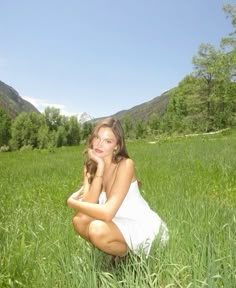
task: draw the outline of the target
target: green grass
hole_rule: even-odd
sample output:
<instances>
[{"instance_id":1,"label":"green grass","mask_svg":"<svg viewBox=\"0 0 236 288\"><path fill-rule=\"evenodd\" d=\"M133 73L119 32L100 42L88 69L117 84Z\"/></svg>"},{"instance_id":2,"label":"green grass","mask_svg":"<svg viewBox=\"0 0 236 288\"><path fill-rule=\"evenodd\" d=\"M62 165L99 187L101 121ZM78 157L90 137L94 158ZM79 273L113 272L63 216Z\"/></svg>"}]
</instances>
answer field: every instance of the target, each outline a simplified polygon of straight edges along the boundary
<instances>
[{"instance_id":1,"label":"green grass","mask_svg":"<svg viewBox=\"0 0 236 288\"><path fill-rule=\"evenodd\" d=\"M77 236L73 230L71 222L73 211L66 206L66 198L81 185L82 159L81 154L84 147L62 148L54 152L42 151L33 151L2 153L0 155L0 287L74 287L78 288L113 287L195 287L235 287L236 279L236 138L235 132L228 132L221 135L176 139L161 139L152 145L148 141L128 142L129 155L135 160L138 178L142 181L142 193L152 207L166 222L170 231L170 239L166 248L160 248L157 241L153 245L150 257L146 259L138 259L132 255L126 263L111 267L107 256Z\"/></svg>"}]
</instances>

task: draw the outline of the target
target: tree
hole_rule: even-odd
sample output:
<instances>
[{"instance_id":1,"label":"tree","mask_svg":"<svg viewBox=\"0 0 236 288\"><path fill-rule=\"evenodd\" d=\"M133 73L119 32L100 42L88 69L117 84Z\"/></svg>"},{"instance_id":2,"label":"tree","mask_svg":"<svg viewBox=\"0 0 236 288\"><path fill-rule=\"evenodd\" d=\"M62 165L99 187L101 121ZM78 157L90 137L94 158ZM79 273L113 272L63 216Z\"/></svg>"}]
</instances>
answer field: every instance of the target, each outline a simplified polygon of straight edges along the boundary
<instances>
[{"instance_id":1,"label":"tree","mask_svg":"<svg viewBox=\"0 0 236 288\"><path fill-rule=\"evenodd\" d=\"M50 144L50 140L49 129L47 125L44 125L40 127L38 131L38 148L41 149L48 148Z\"/></svg>"},{"instance_id":2,"label":"tree","mask_svg":"<svg viewBox=\"0 0 236 288\"><path fill-rule=\"evenodd\" d=\"M87 121L83 123L82 126L81 136L82 140L86 140L91 133L94 125L90 122Z\"/></svg>"},{"instance_id":3,"label":"tree","mask_svg":"<svg viewBox=\"0 0 236 288\"><path fill-rule=\"evenodd\" d=\"M157 113L153 113L153 115L152 113L148 120L148 124L150 128L151 133L154 135L156 135L157 134L159 129L160 129L160 117Z\"/></svg>"},{"instance_id":4,"label":"tree","mask_svg":"<svg viewBox=\"0 0 236 288\"><path fill-rule=\"evenodd\" d=\"M60 110L58 108L52 107L47 107L44 112L44 114L47 126L48 126L50 131L56 131L61 124L62 124L62 120L63 120L61 115L60 114Z\"/></svg>"},{"instance_id":5,"label":"tree","mask_svg":"<svg viewBox=\"0 0 236 288\"><path fill-rule=\"evenodd\" d=\"M215 82L217 78L217 74L219 63L220 52L217 51L212 45L208 44L201 44L198 51L198 55L193 57L193 63L196 77L202 80L199 84L200 84L199 89L199 93L202 99L203 109L206 108L208 120L211 118L212 114L213 105L212 100L212 90Z\"/></svg>"},{"instance_id":6,"label":"tree","mask_svg":"<svg viewBox=\"0 0 236 288\"><path fill-rule=\"evenodd\" d=\"M72 145L79 145L80 143L80 126L78 122L77 117L73 116L72 116L68 119L66 127L67 139L67 145L71 146Z\"/></svg>"},{"instance_id":7,"label":"tree","mask_svg":"<svg viewBox=\"0 0 236 288\"><path fill-rule=\"evenodd\" d=\"M127 138L129 138L131 136L131 132L133 127L133 124L130 118L130 116L125 116L123 120L122 121L124 129L124 133Z\"/></svg>"},{"instance_id":8,"label":"tree","mask_svg":"<svg viewBox=\"0 0 236 288\"><path fill-rule=\"evenodd\" d=\"M67 141L66 134L65 126L59 126L57 129L55 136L55 143L56 145L54 146L58 147L65 146L67 145Z\"/></svg>"},{"instance_id":9,"label":"tree","mask_svg":"<svg viewBox=\"0 0 236 288\"><path fill-rule=\"evenodd\" d=\"M33 147L31 148L39 148L42 143L40 142L39 131L42 131L43 127L46 129L46 124L44 116L40 114L33 112L30 113L22 112L15 119L12 126L12 136L11 143L14 148L18 149L24 146L29 145Z\"/></svg>"},{"instance_id":10,"label":"tree","mask_svg":"<svg viewBox=\"0 0 236 288\"><path fill-rule=\"evenodd\" d=\"M228 37L224 37L221 42L221 47L228 47L230 51L235 51L236 47L236 37L235 39L236 33L236 5L229 4L225 4L223 7L223 9L225 13L227 18L231 18L231 23L233 27L234 31L230 33Z\"/></svg>"},{"instance_id":11,"label":"tree","mask_svg":"<svg viewBox=\"0 0 236 288\"><path fill-rule=\"evenodd\" d=\"M135 133L136 139L140 138L144 138L145 134L146 129L145 131L145 129L144 122L140 121L138 121L135 126Z\"/></svg>"},{"instance_id":12,"label":"tree","mask_svg":"<svg viewBox=\"0 0 236 288\"><path fill-rule=\"evenodd\" d=\"M11 133L11 119L10 117L5 110L1 109L0 110L0 147L4 145L8 145L9 139L10 141Z\"/></svg>"},{"instance_id":13,"label":"tree","mask_svg":"<svg viewBox=\"0 0 236 288\"><path fill-rule=\"evenodd\" d=\"M233 52L226 53L222 50L217 50L209 44L208 45L202 44L199 49L198 56L193 56L193 62L195 70L195 75L199 80L199 86L198 93L202 102L202 107L204 112L206 112L206 121L208 122L208 126L207 130L213 130L227 126L228 121L227 118L231 118L231 114L235 105L235 94L231 94L230 91L232 85L233 73L235 66L231 63L233 63ZM218 120L222 119L222 121Z\"/></svg>"}]
</instances>

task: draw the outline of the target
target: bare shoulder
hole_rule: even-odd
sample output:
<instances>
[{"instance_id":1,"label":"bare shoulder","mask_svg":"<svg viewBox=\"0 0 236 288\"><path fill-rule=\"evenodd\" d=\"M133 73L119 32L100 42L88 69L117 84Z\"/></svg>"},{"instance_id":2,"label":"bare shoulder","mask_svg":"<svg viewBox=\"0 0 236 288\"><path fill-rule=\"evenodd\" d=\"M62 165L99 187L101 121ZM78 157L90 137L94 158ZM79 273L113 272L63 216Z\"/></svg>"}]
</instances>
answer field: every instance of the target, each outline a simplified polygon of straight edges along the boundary
<instances>
[{"instance_id":1,"label":"bare shoulder","mask_svg":"<svg viewBox=\"0 0 236 288\"><path fill-rule=\"evenodd\" d=\"M119 164L120 167L125 168L125 167L130 168L134 167L134 161L132 159L128 158L125 158L121 160Z\"/></svg>"},{"instance_id":2,"label":"bare shoulder","mask_svg":"<svg viewBox=\"0 0 236 288\"><path fill-rule=\"evenodd\" d=\"M133 160L129 158L124 158L126 159L122 159L118 165L118 173L123 173L121 174L129 173L134 174L134 162Z\"/></svg>"}]
</instances>

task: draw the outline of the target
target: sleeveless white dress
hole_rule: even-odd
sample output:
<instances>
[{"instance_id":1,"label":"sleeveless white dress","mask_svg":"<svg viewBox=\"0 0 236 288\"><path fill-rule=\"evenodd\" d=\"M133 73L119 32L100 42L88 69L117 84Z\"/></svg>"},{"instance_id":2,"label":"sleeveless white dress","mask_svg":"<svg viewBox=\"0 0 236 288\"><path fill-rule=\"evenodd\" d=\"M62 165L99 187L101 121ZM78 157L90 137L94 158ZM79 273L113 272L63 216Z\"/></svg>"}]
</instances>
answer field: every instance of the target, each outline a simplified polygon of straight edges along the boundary
<instances>
[{"instance_id":1,"label":"sleeveless white dress","mask_svg":"<svg viewBox=\"0 0 236 288\"><path fill-rule=\"evenodd\" d=\"M130 250L137 254L143 252L148 256L150 252L151 245L156 236L158 235L160 239L161 244L165 244L168 240L168 230L166 225L161 219L154 211L150 209L149 205L141 195L139 189L137 180L132 182L126 195L119 209L116 214L112 220L117 226L121 232ZM107 200L105 191L100 193L99 200L99 204L104 204Z\"/></svg>"}]
</instances>

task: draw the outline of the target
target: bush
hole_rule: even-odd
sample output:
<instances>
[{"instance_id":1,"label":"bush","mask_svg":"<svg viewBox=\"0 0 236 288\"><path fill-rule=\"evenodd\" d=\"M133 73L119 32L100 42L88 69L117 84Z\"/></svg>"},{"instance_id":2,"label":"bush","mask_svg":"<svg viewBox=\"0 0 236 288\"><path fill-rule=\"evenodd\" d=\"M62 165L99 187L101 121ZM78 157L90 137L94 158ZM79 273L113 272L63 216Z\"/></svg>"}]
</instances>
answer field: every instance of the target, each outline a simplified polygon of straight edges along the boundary
<instances>
[{"instance_id":1,"label":"bush","mask_svg":"<svg viewBox=\"0 0 236 288\"><path fill-rule=\"evenodd\" d=\"M10 147L6 145L4 145L0 147L0 152L9 152L10 151Z\"/></svg>"},{"instance_id":2,"label":"bush","mask_svg":"<svg viewBox=\"0 0 236 288\"><path fill-rule=\"evenodd\" d=\"M33 150L33 146L28 144L29 145L25 145L20 148L20 151L29 151Z\"/></svg>"}]
</instances>

